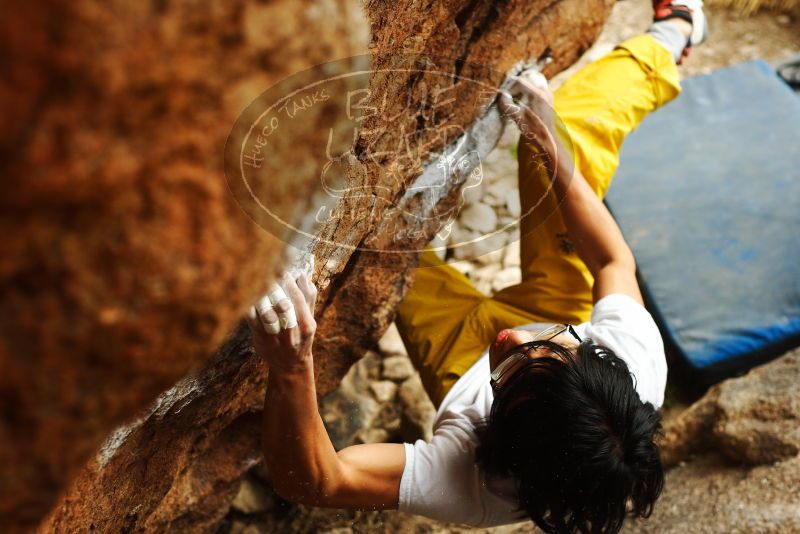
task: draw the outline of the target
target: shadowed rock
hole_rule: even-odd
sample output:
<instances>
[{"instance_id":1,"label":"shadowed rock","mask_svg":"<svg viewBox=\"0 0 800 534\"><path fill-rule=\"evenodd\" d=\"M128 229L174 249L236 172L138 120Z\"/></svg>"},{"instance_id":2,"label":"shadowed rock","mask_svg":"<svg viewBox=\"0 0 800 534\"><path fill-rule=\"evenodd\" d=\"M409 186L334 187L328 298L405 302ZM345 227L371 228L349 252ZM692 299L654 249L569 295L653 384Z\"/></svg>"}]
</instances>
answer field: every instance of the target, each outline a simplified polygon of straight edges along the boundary
<instances>
[{"instance_id":1,"label":"shadowed rock","mask_svg":"<svg viewBox=\"0 0 800 534\"><path fill-rule=\"evenodd\" d=\"M705 396L665 427L665 437L662 444L662 454L666 465L673 465L686 458L691 454L711 449L722 454L733 462L754 465L768 464L795 457L800 451L800 390L797 386L800 381L800 350L795 350L770 363L754 369L742 377L728 380L712 387Z\"/></svg>"},{"instance_id":2,"label":"shadowed rock","mask_svg":"<svg viewBox=\"0 0 800 534\"><path fill-rule=\"evenodd\" d=\"M650 519L628 523L623 532L670 534L689 532L717 534L746 533L791 533L800 531L800 509L797 504L800 485L800 390L796 387L800 380L800 348L768 364L754 369L745 376L725 381L711 388L705 396L677 418L666 425L662 450L665 463L674 467L667 473L665 489Z\"/></svg>"}]
</instances>

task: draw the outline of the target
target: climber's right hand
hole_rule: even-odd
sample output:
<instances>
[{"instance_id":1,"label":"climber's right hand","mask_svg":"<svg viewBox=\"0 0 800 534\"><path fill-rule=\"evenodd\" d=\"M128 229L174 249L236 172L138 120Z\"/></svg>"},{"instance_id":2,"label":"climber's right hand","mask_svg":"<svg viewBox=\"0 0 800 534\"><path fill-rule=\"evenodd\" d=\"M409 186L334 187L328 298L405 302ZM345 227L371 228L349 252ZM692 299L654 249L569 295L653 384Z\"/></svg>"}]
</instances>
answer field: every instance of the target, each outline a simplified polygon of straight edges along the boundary
<instances>
[{"instance_id":1,"label":"climber's right hand","mask_svg":"<svg viewBox=\"0 0 800 534\"><path fill-rule=\"evenodd\" d=\"M511 92L501 91L498 100L498 105L502 114L512 119L519 127L522 135L527 141L551 153L551 156L555 156L557 138L555 134L555 114L553 108L553 96L548 86L546 78L537 71L529 70L521 74L510 89ZM511 94L518 95L516 99Z\"/></svg>"},{"instance_id":2,"label":"climber's right hand","mask_svg":"<svg viewBox=\"0 0 800 534\"><path fill-rule=\"evenodd\" d=\"M248 314L248 322L253 334L253 342L256 353L265 359L272 373L305 371L313 365L312 346L316 328L314 310L317 294L316 287L306 274L302 273L296 280L285 272L280 282L271 284L268 294L252 307Z\"/></svg>"}]
</instances>

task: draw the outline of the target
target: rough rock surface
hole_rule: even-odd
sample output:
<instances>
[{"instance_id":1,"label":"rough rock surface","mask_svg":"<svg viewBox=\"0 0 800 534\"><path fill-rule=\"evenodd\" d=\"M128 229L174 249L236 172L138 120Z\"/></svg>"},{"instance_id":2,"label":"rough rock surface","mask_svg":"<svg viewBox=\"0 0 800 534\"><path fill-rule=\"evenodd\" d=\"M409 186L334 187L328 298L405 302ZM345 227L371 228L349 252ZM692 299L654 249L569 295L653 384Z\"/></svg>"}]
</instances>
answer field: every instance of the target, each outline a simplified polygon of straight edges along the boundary
<instances>
[{"instance_id":1,"label":"rough rock surface","mask_svg":"<svg viewBox=\"0 0 800 534\"><path fill-rule=\"evenodd\" d=\"M742 377L728 380L713 387L705 396L677 418L665 425L665 440L662 446L666 463L679 464L668 472L665 490L650 520L631 523L625 532L680 533L689 532L722 534L733 533L800 533L800 426L800 348L776 360L754 370Z\"/></svg>"},{"instance_id":2,"label":"rough rock surface","mask_svg":"<svg viewBox=\"0 0 800 534\"><path fill-rule=\"evenodd\" d=\"M239 324L214 356L209 357L282 262L282 244L259 231L234 204L220 173L223 141L237 114L268 85L308 66L363 51L371 29L374 66L391 66L396 57L414 58L416 69L435 67L495 85L515 61L552 51L551 74L569 65L593 42L611 6L608 0L561 0L553 3L469 1L367 2L366 19L358 1L320 0L308 3L239 1L201 4L187 1L138 3L85 1L33 5L17 1L2 4L0 54L14 59L0 85L3 110L8 109L0 141L4 182L0 227L5 236L1 258L0 391L4 412L0 424L0 521L11 530L33 525L111 428L126 419L81 472L42 528L60 531L179 530L212 529L236 494L241 474L258 462L258 419L267 369L252 357L247 331ZM321 288L317 353L319 390L327 393L385 330L409 283L416 256L386 255L396 269L387 271L385 255L352 251L346 245L366 244L381 251L426 243L439 228L423 225L414 237L397 235L399 213L356 200L347 206L350 216L323 231L336 245L318 245L316 281ZM284 157L292 176L276 176L274 206L290 220L300 199L292 191L304 191L319 175L296 172L295 159L307 147L325 145L312 124ZM423 115L410 113L380 133L396 144L401 131L418 131L411 147L422 157L442 149L455 138L418 125ZM375 97L388 96L391 110L423 109L419 79L397 76L381 81ZM457 107L448 119L465 128L476 119L479 108ZM421 169L399 166L404 181L390 186L398 198ZM379 133L362 131L351 156L363 155ZM376 167L363 163L368 182L382 178ZM445 207L459 195L456 186L440 200ZM421 209L412 196L403 208ZM191 373L146 406L193 367ZM366 207L375 217L361 218Z\"/></svg>"},{"instance_id":3,"label":"rough rock surface","mask_svg":"<svg viewBox=\"0 0 800 534\"><path fill-rule=\"evenodd\" d=\"M320 404L320 409L323 420L334 447L339 450L356 442L356 436L364 430L373 427L381 410L382 404L380 400L376 399L370 394L369 387L370 381L375 380L380 376L380 362L376 353L370 352L352 367L338 388L323 398Z\"/></svg>"},{"instance_id":4,"label":"rough rock surface","mask_svg":"<svg viewBox=\"0 0 800 534\"><path fill-rule=\"evenodd\" d=\"M243 107L270 85L295 72L324 61L363 52L369 40L369 28L358 1L314 1L301 10L288 0L265 3L240 0L227 2L90 0L29 2L11 0L0 5L0 52L4 67L0 81L2 194L0 198L0 316L0 524L6 529L34 524L52 505L57 493L115 426L138 413L197 364L211 356L280 263L282 244L252 224L233 201L221 172L224 140ZM299 150L325 142L321 134L312 128L294 140ZM276 209L293 209L296 198L271 198ZM276 178L300 187L310 177L295 174ZM140 491L133 478L115 484Z\"/></svg>"},{"instance_id":5,"label":"rough rock surface","mask_svg":"<svg viewBox=\"0 0 800 534\"><path fill-rule=\"evenodd\" d=\"M800 453L800 388L800 350L795 350L773 362L753 370L744 377L728 380L711 388L704 397L666 426L662 449L665 462L671 465L686 459L688 455L706 449L718 451L734 462L753 465L764 465L793 458Z\"/></svg>"},{"instance_id":6,"label":"rough rock surface","mask_svg":"<svg viewBox=\"0 0 800 534\"><path fill-rule=\"evenodd\" d=\"M800 508L797 503L800 492L800 456L776 464L749 469L732 465L716 455L709 454L677 467L668 473L666 489L650 518L629 523L623 532L629 533L676 534L792 534L800 532Z\"/></svg>"},{"instance_id":7,"label":"rough rock surface","mask_svg":"<svg viewBox=\"0 0 800 534\"><path fill-rule=\"evenodd\" d=\"M436 410L426 393L419 375L415 374L403 382L398 391L398 396L400 403L402 416L401 417L400 436L403 442L408 442L412 443L421 438L428 442L432 437L432 432L436 414Z\"/></svg>"}]
</instances>

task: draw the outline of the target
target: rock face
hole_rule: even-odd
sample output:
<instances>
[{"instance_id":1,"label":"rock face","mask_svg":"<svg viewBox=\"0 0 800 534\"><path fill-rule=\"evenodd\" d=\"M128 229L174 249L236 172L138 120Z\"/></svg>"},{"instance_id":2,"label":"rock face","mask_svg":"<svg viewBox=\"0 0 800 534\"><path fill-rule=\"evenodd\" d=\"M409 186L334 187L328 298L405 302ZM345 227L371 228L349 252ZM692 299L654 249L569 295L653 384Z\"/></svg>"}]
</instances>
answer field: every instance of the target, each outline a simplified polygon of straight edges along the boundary
<instances>
[{"instance_id":1,"label":"rock face","mask_svg":"<svg viewBox=\"0 0 800 534\"><path fill-rule=\"evenodd\" d=\"M761 466L751 469L733 466L712 455L703 455L695 460L675 468L668 473L665 492L657 503L654 513L649 519L629 523L622 532L629 533L676 534L688 533L707 534L751 534L756 533L793 534L800 531L800 513L797 496L800 485L800 458L796 457L773 466Z\"/></svg>"},{"instance_id":2,"label":"rock face","mask_svg":"<svg viewBox=\"0 0 800 534\"><path fill-rule=\"evenodd\" d=\"M38 6L14 0L0 6L0 54L13 59L0 85L0 98L6 113L1 138L3 186L0 226L5 236L0 264L0 395L4 401L0 430L0 522L11 531L32 526L51 505L57 494L115 426L121 423L77 477L41 528L56 531L184 531L213 529L236 495L241 474L258 462L258 419L267 370L252 357L248 335L237 320L282 264L283 243L261 232L235 205L220 173L224 141L235 118L248 103L276 81L312 65L363 52L370 38L374 67L394 66L399 56L419 69L456 73L496 86L515 61L551 51L551 74L569 65L593 42L611 6L608 0L562 0L546 4L519 1L369 2L326 0L304 2L239 0L224 3L85 1L67 3L50 1ZM343 199L349 215L323 229L315 249L320 297L316 351L319 392L328 393L389 325L408 286L417 255L388 253L426 243L438 229L433 223L410 228L400 212L424 209L415 196L402 196L423 169L396 161L370 162L365 147L406 139L422 159L456 140L457 133L440 134L421 112L409 112L385 128L360 131L349 156L370 186L386 178L381 168L394 168L402 180L386 185L391 197L406 203L376 206L372 200ZM286 151L277 151L285 172L273 176L273 208L290 221L319 176L315 169L303 173L298 157L326 143L311 119ZM385 98L392 111L425 109L421 78L397 75L375 81L374 98ZM448 119L465 129L477 119L480 108L454 106ZM453 206L461 184L454 184L434 207ZM355 252L349 247L361 244L383 252Z\"/></svg>"},{"instance_id":3,"label":"rock face","mask_svg":"<svg viewBox=\"0 0 800 534\"><path fill-rule=\"evenodd\" d=\"M665 440L662 446L665 462L678 465L668 472L665 490L650 519L632 523L624 532L680 533L689 532L722 534L726 533L792 533L800 531L800 439L800 390L796 387L800 380L800 348L772 362L753 370L746 376L726 381L713 387L703 398L665 427Z\"/></svg>"},{"instance_id":4,"label":"rock face","mask_svg":"<svg viewBox=\"0 0 800 534\"><path fill-rule=\"evenodd\" d=\"M316 1L299 11L289 0L199 3L188 1L44 1L37 6L14 0L0 6L0 54L4 59L0 98L3 114L0 148L2 166L0 285L0 525L31 526L51 507L58 492L115 426L144 409L195 365L209 359L280 263L283 244L252 224L233 201L221 173L224 142L238 113L266 87L297 71L334 58L363 53L369 40L368 23L357 0ZM321 133L312 128L294 140L298 149L325 144ZM275 180L310 187L306 176L288 172ZM274 197L271 203L279 210L293 209L297 199Z\"/></svg>"},{"instance_id":5,"label":"rock face","mask_svg":"<svg viewBox=\"0 0 800 534\"><path fill-rule=\"evenodd\" d=\"M795 350L773 362L753 370L744 377L728 380L711 388L705 396L665 428L665 437L662 449L665 463L672 465L687 458L689 454L709 449L720 452L733 462L752 465L764 465L793 458L800 453L800 390L796 387L800 382L800 350Z\"/></svg>"},{"instance_id":6,"label":"rock face","mask_svg":"<svg viewBox=\"0 0 800 534\"><path fill-rule=\"evenodd\" d=\"M400 430L400 436L403 442L413 442L419 439L430 440L433 435L433 426L435 419L436 411L425 390L419 375L415 375L405 380L399 389L398 395L402 409L402 414Z\"/></svg>"}]
</instances>

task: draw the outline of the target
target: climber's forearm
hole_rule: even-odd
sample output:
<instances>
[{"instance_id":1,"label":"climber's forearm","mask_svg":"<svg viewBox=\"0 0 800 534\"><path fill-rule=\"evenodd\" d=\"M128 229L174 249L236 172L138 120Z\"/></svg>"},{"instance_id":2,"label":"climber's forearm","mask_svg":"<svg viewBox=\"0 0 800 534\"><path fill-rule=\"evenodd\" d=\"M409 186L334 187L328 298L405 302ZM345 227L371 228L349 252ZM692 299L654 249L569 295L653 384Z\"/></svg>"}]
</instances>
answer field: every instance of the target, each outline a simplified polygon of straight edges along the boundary
<instances>
[{"instance_id":1,"label":"climber's forearm","mask_svg":"<svg viewBox=\"0 0 800 534\"><path fill-rule=\"evenodd\" d=\"M633 256L625 240L619 227L605 206L588 184L579 170L571 163L570 158L560 158L557 178L554 183L557 194L561 199L560 210L569 235L579 256L594 276L604 266L612 262L627 262L633 266ZM567 154L562 149L561 154Z\"/></svg>"},{"instance_id":2,"label":"climber's forearm","mask_svg":"<svg viewBox=\"0 0 800 534\"><path fill-rule=\"evenodd\" d=\"M553 109L553 96L544 77L535 73L529 73L524 79L520 79L516 86L529 105L523 106L514 102L510 94L502 93L498 102L500 109L517 123L526 140L548 152L552 172L556 172L554 186L560 202L560 212L576 251L594 277L593 296L595 302L607 294L624 293L641 303L642 299L636 280L634 258L618 226L605 206L586 182L570 155L570 151L565 150L555 126L555 115Z\"/></svg>"},{"instance_id":3,"label":"climber's forearm","mask_svg":"<svg viewBox=\"0 0 800 534\"><path fill-rule=\"evenodd\" d=\"M405 465L404 445L383 443L358 445L336 452L323 424L318 409L315 385L312 349L316 323L313 317L316 289L304 273L296 280L286 275L283 279L286 295L278 285L247 314L252 333L255 352L262 357L270 369L263 411L263 433L265 462L275 490L283 497L299 503L320 506L375 509L397 507L400 481Z\"/></svg>"},{"instance_id":4,"label":"climber's forearm","mask_svg":"<svg viewBox=\"0 0 800 534\"><path fill-rule=\"evenodd\" d=\"M334 492L340 472L339 459L325 429L318 411L313 370L313 364L293 372L270 373L264 407L264 451L267 468L276 491L286 499L309 504L324 505L327 497Z\"/></svg>"},{"instance_id":5,"label":"climber's forearm","mask_svg":"<svg viewBox=\"0 0 800 534\"><path fill-rule=\"evenodd\" d=\"M641 303L642 299L635 276L636 268L634 257L618 225L606 207L589 185L579 170L566 158L562 158L559 162L557 179L554 184L559 198L563 199L560 204L560 211L569 235L577 253L594 277L593 296L595 302L604 296L613 293L625 293Z\"/></svg>"},{"instance_id":6,"label":"climber's forearm","mask_svg":"<svg viewBox=\"0 0 800 534\"><path fill-rule=\"evenodd\" d=\"M403 444L385 443L355 445L336 452L327 434L318 411L314 384L313 369L309 368L306 373L272 374L268 383L264 413L264 449L268 471L277 492L286 499L306 505L362 509L392 509L397 507L400 482L405 465L405 450Z\"/></svg>"}]
</instances>

